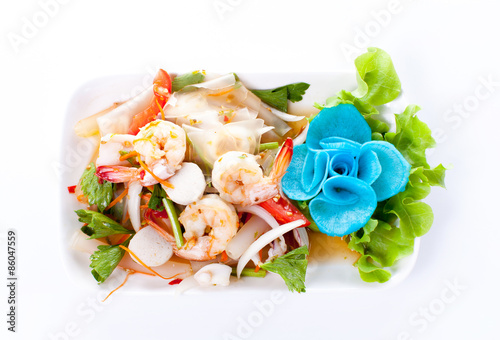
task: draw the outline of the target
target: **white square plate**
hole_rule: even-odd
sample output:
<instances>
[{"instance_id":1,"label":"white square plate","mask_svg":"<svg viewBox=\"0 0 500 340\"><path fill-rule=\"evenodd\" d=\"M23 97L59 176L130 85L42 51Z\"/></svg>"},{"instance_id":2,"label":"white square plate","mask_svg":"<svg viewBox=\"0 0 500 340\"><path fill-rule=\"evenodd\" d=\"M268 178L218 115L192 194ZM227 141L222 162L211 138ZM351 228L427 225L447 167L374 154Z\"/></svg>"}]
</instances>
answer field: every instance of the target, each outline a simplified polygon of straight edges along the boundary
<instances>
[{"instance_id":1,"label":"white square plate","mask_svg":"<svg viewBox=\"0 0 500 340\"><path fill-rule=\"evenodd\" d=\"M71 237L82 226L73 210L84 208L73 195L68 194L67 187L76 184L88 163L94 151L97 139L79 138L72 129L78 121L110 106L113 102L125 100L133 96L152 83L152 75L130 75L128 76L110 76L91 81L79 88L69 102L64 125L59 168L60 178L61 235L62 257L67 272L76 284L95 287L96 283L90 272L88 254L76 252L70 248ZM392 287L405 279L411 271L417 258L420 241L416 238L413 255L399 261L391 270L392 278L386 284L366 283L360 279L357 268L352 266L352 261L344 260L344 253L331 256L323 256L329 250L320 246L311 249L311 257L306 279L306 291L330 291L369 290ZM309 113L315 111L312 105L316 102L323 103L329 97L343 89L352 90L357 87L354 72L338 72L308 73L237 73L241 80L249 89L263 89L272 88L295 82L306 82L311 85L301 102L290 104L290 113ZM287 289L280 276L269 274L264 279L256 278L243 278L239 280L233 279L230 287L199 288L188 292L196 292L214 290L241 293L256 290ZM175 286L169 286L164 280L143 275L134 275L134 279L121 289L129 292L159 294L172 294L175 290ZM407 105L401 95L397 100L379 109L383 116L392 121L392 114L402 112ZM111 277L120 275L121 270L116 270Z\"/></svg>"}]
</instances>

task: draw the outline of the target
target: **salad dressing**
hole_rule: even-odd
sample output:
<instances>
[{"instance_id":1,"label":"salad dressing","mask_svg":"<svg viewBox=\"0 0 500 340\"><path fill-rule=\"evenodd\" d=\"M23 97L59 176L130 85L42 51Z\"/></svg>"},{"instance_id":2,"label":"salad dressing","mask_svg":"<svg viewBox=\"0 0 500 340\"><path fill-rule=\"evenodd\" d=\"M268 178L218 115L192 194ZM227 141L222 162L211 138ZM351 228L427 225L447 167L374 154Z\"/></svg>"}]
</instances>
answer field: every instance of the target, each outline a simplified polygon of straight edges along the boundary
<instances>
[{"instance_id":1,"label":"salad dressing","mask_svg":"<svg viewBox=\"0 0 500 340\"><path fill-rule=\"evenodd\" d=\"M310 248L310 252L309 259L318 261L319 262L329 262L333 261L338 262L346 262L350 264L354 264L358 260L361 255L357 252L349 249L346 242L339 237L334 237L318 232L309 232Z\"/></svg>"}]
</instances>

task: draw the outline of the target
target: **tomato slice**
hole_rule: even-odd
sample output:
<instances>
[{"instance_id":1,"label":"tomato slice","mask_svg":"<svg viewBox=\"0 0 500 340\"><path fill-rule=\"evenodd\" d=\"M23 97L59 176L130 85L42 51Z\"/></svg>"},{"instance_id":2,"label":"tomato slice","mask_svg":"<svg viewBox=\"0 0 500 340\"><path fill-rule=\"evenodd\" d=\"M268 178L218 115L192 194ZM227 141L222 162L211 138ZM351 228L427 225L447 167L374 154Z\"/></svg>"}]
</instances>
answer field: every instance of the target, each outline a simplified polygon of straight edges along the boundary
<instances>
[{"instance_id":1,"label":"tomato slice","mask_svg":"<svg viewBox=\"0 0 500 340\"><path fill-rule=\"evenodd\" d=\"M160 111L160 107L163 107L169 99L172 89L172 82L170 77L168 73L162 69L160 69L155 77L153 87L154 96L148 108L134 116L128 133L134 135L138 133L140 128L155 120L157 115Z\"/></svg>"},{"instance_id":2,"label":"tomato slice","mask_svg":"<svg viewBox=\"0 0 500 340\"><path fill-rule=\"evenodd\" d=\"M310 225L311 223L287 198L280 195L278 195L264 202L260 203L260 206L270 213L280 224L283 224L295 221L301 219L307 222L304 226Z\"/></svg>"}]
</instances>

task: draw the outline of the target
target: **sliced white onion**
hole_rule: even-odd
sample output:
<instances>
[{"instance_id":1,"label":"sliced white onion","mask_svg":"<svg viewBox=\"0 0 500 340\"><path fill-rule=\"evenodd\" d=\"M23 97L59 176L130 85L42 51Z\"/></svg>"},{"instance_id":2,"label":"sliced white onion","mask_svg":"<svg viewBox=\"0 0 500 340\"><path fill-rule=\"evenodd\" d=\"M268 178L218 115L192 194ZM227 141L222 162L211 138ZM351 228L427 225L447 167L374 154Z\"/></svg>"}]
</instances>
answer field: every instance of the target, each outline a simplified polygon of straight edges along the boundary
<instances>
[{"instance_id":1,"label":"sliced white onion","mask_svg":"<svg viewBox=\"0 0 500 340\"><path fill-rule=\"evenodd\" d=\"M128 200L127 210L129 214L130 220L135 231L137 232L140 230L141 226L140 203L141 198L140 195L143 187L139 182L135 181L129 183Z\"/></svg>"},{"instance_id":2,"label":"sliced white onion","mask_svg":"<svg viewBox=\"0 0 500 340\"><path fill-rule=\"evenodd\" d=\"M284 121L291 122L299 121L307 117L303 116L295 115L293 115L280 111L264 103L262 103L265 109L272 113L279 118Z\"/></svg>"},{"instance_id":3,"label":"sliced white onion","mask_svg":"<svg viewBox=\"0 0 500 340\"><path fill-rule=\"evenodd\" d=\"M82 252L91 254L97 250L98 245L105 245L107 244L96 239L88 239L88 236L79 230L77 230L73 235L70 241L70 248Z\"/></svg>"},{"instance_id":4,"label":"sliced white onion","mask_svg":"<svg viewBox=\"0 0 500 340\"><path fill-rule=\"evenodd\" d=\"M267 223L272 229L279 227L279 224L273 216L267 211L263 208L257 205L245 206L244 207L239 205L235 206L235 207L238 212L244 212L249 213L255 215L259 217Z\"/></svg>"},{"instance_id":5,"label":"sliced white onion","mask_svg":"<svg viewBox=\"0 0 500 340\"><path fill-rule=\"evenodd\" d=\"M129 100L101 117L97 118L97 123L102 136L110 133L114 133L123 134L128 132L134 115L140 113L150 106L152 98L154 97L153 87L152 85L135 97Z\"/></svg>"},{"instance_id":6,"label":"sliced white onion","mask_svg":"<svg viewBox=\"0 0 500 340\"><path fill-rule=\"evenodd\" d=\"M236 80L233 73L229 73L227 74L222 76L208 81L196 84L188 85L190 86L200 88L204 88L212 90L216 90L231 86L233 86L236 82Z\"/></svg>"},{"instance_id":7,"label":"sliced white onion","mask_svg":"<svg viewBox=\"0 0 500 340\"><path fill-rule=\"evenodd\" d=\"M307 246L309 249L309 239L307 231L305 228L298 228L293 230L294 237L297 242L298 242L299 246Z\"/></svg>"},{"instance_id":8,"label":"sliced white onion","mask_svg":"<svg viewBox=\"0 0 500 340\"><path fill-rule=\"evenodd\" d=\"M245 266L252 257L268 244L286 233L307 223L303 220L297 220L292 222L287 223L275 228L264 234L251 245L241 256L237 266L237 277L239 278L241 273Z\"/></svg>"},{"instance_id":9,"label":"sliced white onion","mask_svg":"<svg viewBox=\"0 0 500 340\"><path fill-rule=\"evenodd\" d=\"M148 266L155 267L162 265L172 257L173 253L173 249L170 243L163 238L155 229L150 226L146 226L138 231L132 238L130 241L129 248L138 258ZM135 258L132 259L136 262L139 263Z\"/></svg>"},{"instance_id":10,"label":"sliced white onion","mask_svg":"<svg viewBox=\"0 0 500 340\"><path fill-rule=\"evenodd\" d=\"M187 205L198 200L202 197L205 190L206 184L205 178L201 169L194 163L184 162L179 170L175 174L175 175L169 178L169 183L173 185L173 188L166 187L162 184L163 189L165 190L169 198L175 203L183 205Z\"/></svg>"},{"instance_id":11,"label":"sliced white onion","mask_svg":"<svg viewBox=\"0 0 500 340\"><path fill-rule=\"evenodd\" d=\"M262 219L255 215L246 222L244 226L240 228L236 235L230 241L227 245L225 250L228 256L229 257L235 260L237 260L244 252L258 237L266 232L269 228L268 224Z\"/></svg>"},{"instance_id":12,"label":"sliced white onion","mask_svg":"<svg viewBox=\"0 0 500 340\"><path fill-rule=\"evenodd\" d=\"M277 134L281 136L285 135L287 132L291 130L291 127L281 119L268 110L262 103L259 109L258 116L258 117L263 119L266 125L274 127Z\"/></svg>"},{"instance_id":13,"label":"sliced white onion","mask_svg":"<svg viewBox=\"0 0 500 340\"><path fill-rule=\"evenodd\" d=\"M306 141L307 135L309 128L309 121L306 126L302 131L297 137L293 139L293 145L296 146L303 144Z\"/></svg>"}]
</instances>

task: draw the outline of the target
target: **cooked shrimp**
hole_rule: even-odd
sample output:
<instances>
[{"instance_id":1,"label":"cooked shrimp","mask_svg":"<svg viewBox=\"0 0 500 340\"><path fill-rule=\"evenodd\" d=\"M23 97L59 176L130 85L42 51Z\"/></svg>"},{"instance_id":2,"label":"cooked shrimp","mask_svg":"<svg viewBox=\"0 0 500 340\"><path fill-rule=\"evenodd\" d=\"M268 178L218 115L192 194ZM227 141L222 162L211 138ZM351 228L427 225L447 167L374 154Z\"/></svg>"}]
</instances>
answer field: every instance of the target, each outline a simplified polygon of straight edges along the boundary
<instances>
[{"instance_id":1,"label":"cooked shrimp","mask_svg":"<svg viewBox=\"0 0 500 340\"><path fill-rule=\"evenodd\" d=\"M138 181L144 186L152 185L158 183L158 179L165 180L174 175L176 170L180 169L186 150L186 134L182 128L168 121L156 120L143 127L133 141L133 147L138 156L141 163L141 168L135 168L111 165L99 166L96 173L100 177L108 181L117 183L121 182Z\"/></svg>"},{"instance_id":2,"label":"cooked shrimp","mask_svg":"<svg viewBox=\"0 0 500 340\"><path fill-rule=\"evenodd\" d=\"M177 255L186 259L202 261L215 258L215 256L223 252L229 242L236 234L239 222L236 212L233 206L225 202L217 195L212 194L203 196L200 200L189 205L186 208L179 216L179 220L185 229L183 236L187 244L183 248L176 251Z\"/></svg>"},{"instance_id":3,"label":"cooked shrimp","mask_svg":"<svg viewBox=\"0 0 500 340\"><path fill-rule=\"evenodd\" d=\"M222 199L234 204L239 204L243 206L258 204L271 198L277 195L279 183L287 168L290 163L293 151L293 142L289 137L283 145L275 160L274 166L269 176L265 177L262 170L256 160L256 156L247 153L234 151L228 152L221 156L214 164L212 175L212 184L219 192Z\"/></svg>"}]
</instances>

